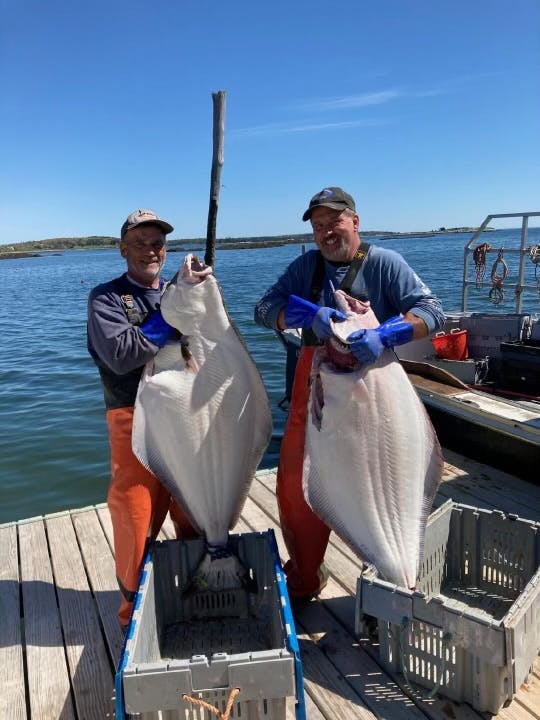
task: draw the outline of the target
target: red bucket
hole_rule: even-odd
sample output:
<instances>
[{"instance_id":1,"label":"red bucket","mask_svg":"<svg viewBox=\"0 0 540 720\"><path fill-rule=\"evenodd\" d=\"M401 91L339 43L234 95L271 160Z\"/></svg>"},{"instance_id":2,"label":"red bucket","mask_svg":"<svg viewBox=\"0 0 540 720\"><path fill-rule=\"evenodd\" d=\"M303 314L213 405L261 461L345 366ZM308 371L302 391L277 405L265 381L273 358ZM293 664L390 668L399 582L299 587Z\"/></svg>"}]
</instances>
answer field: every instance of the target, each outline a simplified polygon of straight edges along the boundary
<instances>
[{"instance_id":1,"label":"red bucket","mask_svg":"<svg viewBox=\"0 0 540 720\"><path fill-rule=\"evenodd\" d=\"M431 340L437 356L441 358L453 360L464 360L468 358L467 339L467 330L453 329L450 333L446 333L441 332L436 334Z\"/></svg>"}]
</instances>

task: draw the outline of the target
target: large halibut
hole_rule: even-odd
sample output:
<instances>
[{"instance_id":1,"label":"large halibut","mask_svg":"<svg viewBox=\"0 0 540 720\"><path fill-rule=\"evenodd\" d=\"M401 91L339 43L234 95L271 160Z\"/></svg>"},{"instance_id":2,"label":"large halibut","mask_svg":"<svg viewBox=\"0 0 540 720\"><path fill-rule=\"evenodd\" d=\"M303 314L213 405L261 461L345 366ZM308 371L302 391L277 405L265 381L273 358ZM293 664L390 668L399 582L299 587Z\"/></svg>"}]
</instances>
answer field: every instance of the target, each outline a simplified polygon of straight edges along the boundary
<instances>
[{"instance_id":1,"label":"large halibut","mask_svg":"<svg viewBox=\"0 0 540 720\"><path fill-rule=\"evenodd\" d=\"M335 294L337 307L348 315L348 320L333 326L336 338L317 350L313 361L303 478L304 493L307 501L317 515L343 539L364 561L376 567L381 578L407 588L414 588L422 559L425 526L442 474L443 460L437 437L423 405L393 351L385 349L376 363L369 365L353 364L346 343L347 336L356 329L377 327L379 323L368 303L359 302L339 291Z\"/></svg>"},{"instance_id":2,"label":"large halibut","mask_svg":"<svg viewBox=\"0 0 540 720\"><path fill-rule=\"evenodd\" d=\"M271 437L272 421L268 398L261 376L242 339L227 314L220 289L210 267L205 267L195 256L187 255L181 269L165 289L161 301L161 309L164 319L182 334L182 341L168 342L145 368L139 387L135 406L132 445L136 457L156 475L185 510L193 524L205 537L209 546L226 546L229 531L237 521L254 475Z\"/></svg>"}]
</instances>

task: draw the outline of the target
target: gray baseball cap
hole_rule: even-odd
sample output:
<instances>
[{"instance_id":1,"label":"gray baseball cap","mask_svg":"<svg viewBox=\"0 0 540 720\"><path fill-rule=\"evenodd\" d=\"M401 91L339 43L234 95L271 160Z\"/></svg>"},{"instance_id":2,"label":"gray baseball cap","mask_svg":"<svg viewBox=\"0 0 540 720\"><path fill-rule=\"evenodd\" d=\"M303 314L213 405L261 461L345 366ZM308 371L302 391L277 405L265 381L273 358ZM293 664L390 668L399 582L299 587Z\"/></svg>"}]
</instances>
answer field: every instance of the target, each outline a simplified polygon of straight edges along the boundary
<instances>
[{"instance_id":1,"label":"gray baseball cap","mask_svg":"<svg viewBox=\"0 0 540 720\"><path fill-rule=\"evenodd\" d=\"M137 226L145 223L157 225L167 234L174 230L173 226L158 217L152 210L146 209L138 209L130 214L122 225L121 232L121 239L122 241L126 233L126 232Z\"/></svg>"},{"instance_id":2,"label":"gray baseball cap","mask_svg":"<svg viewBox=\"0 0 540 720\"><path fill-rule=\"evenodd\" d=\"M348 209L356 212L354 198L339 187L327 187L312 197L308 208L304 213L302 218L304 222L310 219L312 210L316 207L322 206L341 211Z\"/></svg>"}]
</instances>

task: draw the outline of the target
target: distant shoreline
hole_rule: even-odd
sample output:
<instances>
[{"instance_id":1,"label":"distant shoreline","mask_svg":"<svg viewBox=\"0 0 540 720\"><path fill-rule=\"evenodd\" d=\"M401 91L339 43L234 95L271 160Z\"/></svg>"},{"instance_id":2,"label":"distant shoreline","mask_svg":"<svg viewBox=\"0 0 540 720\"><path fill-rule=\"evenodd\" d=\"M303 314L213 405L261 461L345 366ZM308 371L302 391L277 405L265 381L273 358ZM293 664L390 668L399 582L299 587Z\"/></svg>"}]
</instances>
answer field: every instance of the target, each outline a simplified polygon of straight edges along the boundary
<instances>
[{"instance_id":1,"label":"distant shoreline","mask_svg":"<svg viewBox=\"0 0 540 720\"><path fill-rule=\"evenodd\" d=\"M70 250L85 250L108 249L118 247L118 238L95 236L88 238L59 238L0 246L0 260L43 256L44 253L58 253ZM249 249L257 249L282 246L289 244L305 244L314 242L312 233L307 234L288 236L267 236L236 238L221 238L216 241L216 250ZM380 241L405 238L427 238L445 234L468 233L473 234L479 228L465 227L442 229L437 230L412 232L368 231L361 231L360 235L367 238L376 236ZM187 247L200 246L205 246L207 240L203 238L170 240L168 244L168 252L185 252ZM492 228L486 228L485 231L496 231Z\"/></svg>"}]
</instances>

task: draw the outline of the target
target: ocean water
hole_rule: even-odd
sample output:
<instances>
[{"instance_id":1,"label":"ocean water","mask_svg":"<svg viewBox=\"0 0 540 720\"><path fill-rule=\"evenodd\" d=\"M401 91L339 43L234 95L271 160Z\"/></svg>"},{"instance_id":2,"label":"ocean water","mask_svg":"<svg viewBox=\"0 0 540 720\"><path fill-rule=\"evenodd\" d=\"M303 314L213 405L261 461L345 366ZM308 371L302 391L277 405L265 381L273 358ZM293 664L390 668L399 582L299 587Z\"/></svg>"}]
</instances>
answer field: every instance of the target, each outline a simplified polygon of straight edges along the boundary
<instances>
[{"instance_id":1,"label":"ocean water","mask_svg":"<svg viewBox=\"0 0 540 720\"><path fill-rule=\"evenodd\" d=\"M4 310L1 322L0 363L0 523L105 501L109 475L109 453L102 393L96 369L86 351L86 307L88 294L92 286L123 273L125 265L117 250L51 252L40 257L0 261L0 278ZM303 250L300 244L274 248L216 251L215 269L229 313L246 341L265 382L273 412L274 437L261 466L275 466L286 414L277 407L284 394L285 351L274 333L253 324L253 306L267 287L275 281L283 268ZM380 243L401 253L438 296L447 310L460 309L463 249L470 235L448 234L428 238L384 240ZM489 287L471 290L469 310L514 311L513 292L496 308L487 302ZM494 247L519 245L519 230L499 230L486 237ZM163 276L170 277L181 263L183 254L169 252ZM538 293L530 292L523 298L526 311L539 312ZM507 256L510 282L517 272L517 256ZM540 229L529 229L529 245L540 244ZM534 265L527 261L527 282L535 283Z\"/></svg>"}]
</instances>

